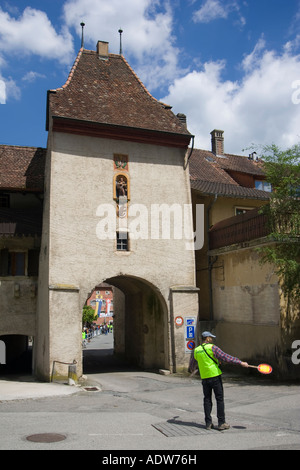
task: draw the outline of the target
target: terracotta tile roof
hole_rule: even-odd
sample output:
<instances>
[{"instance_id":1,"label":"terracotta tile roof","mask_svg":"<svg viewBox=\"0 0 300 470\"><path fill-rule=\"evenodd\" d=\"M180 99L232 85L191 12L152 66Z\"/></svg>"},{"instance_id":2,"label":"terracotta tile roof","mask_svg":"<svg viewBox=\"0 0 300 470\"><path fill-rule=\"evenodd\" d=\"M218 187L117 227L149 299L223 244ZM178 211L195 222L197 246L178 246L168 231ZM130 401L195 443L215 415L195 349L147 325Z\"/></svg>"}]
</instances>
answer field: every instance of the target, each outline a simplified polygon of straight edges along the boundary
<instances>
[{"instance_id":1,"label":"terracotta tile roof","mask_svg":"<svg viewBox=\"0 0 300 470\"><path fill-rule=\"evenodd\" d=\"M217 182L227 184L239 185L231 178L231 176L223 170L214 154L206 150L194 149L191 157L189 163L189 167L191 180L202 180L210 182Z\"/></svg>"},{"instance_id":2,"label":"terracotta tile roof","mask_svg":"<svg viewBox=\"0 0 300 470\"><path fill-rule=\"evenodd\" d=\"M259 176L263 176L264 174L263 169L262 171L261 163L253 160L249 160L248 157L236 155L229 154L225 154L222 157L218 156L214 156L221 168L222 168L228 171L235 171L254 175Z\"/></svg>"},{"instance_id":3,"label":"terracotta tile roof","mask_svg":"<svg viewBox=\"0 0 300 470\"><path fill-rule=\"evenodd\" d=\"M229 171L233 171L245 173L255 176L264 176L264 173L259 162L247 159L249 158L242 156L229 154L225 154L221 157L216 155L210 151L206 150L201 150L195 149L190 160L190 171L191 177L199 178L200 174L199 173L201 167L202 173L206 170L208 172L213 172L213 179L217 178L217 171L226 178L226 174L229 177L232 184L234 181L227 172ZM205 179L210 176L208 174Z\"/></svg>"},{"instance_id":4,"label":"terracotta tile roof","mask_svg":"<svg viewBox=\"0 0 300 470\"><path fill-rule=\"evenodd\" d=\"M0 145L0 189L19 189L31 191L43 191L44 185L44 173L46 149L42 148Z\"/></svg>"},{"instance_id":5,"label":"terracotta tile roof","mask_svg":"<svg viewBox=\"0 0 300 470\"><path fill-rule=\"evenodd\" d=\"M122 55L108 54L108 60L100 59L97 52L81 49L65 85L48 93L48 105L50 116L55 116L110 125L119 126L186 135L190 135L185 126L173 113L170 108L152 97L126 61Z\"/></svg>"},{"instance_id":6,"label":"terracotta tile roof","mask_svg":"<svg viewBox=\"0 0 300 470\"><path fill-rule=\"evenodd\" d=\"M243 198L257 199L262 200L269 200L270 196L270 193L253 188L243 187L236 184L227 184L216 182L211 182L200 180L191 180L191 188L204 194L205 195L212 195L217 194L220 196Z\"/></svg>"},{"instance_id":7,"label":"terracotta tile roof","mask_svg":"<svg viewBox=\"0 0 300 470\"><path fill-rule=\"evenodd\" d=\"M253 188L245 187L238 184L230 175L227 171L236 171L254 176L263 176L264 174L261 168L254 161L250 160L246 157L235 155L225 154L224 157L217 156L210 151L195 149L192 154L189 164L191 184L191 188L206 195L217 194L221 196L247 198L269 200L270 193Z\"/></svg>"}]
</instances>

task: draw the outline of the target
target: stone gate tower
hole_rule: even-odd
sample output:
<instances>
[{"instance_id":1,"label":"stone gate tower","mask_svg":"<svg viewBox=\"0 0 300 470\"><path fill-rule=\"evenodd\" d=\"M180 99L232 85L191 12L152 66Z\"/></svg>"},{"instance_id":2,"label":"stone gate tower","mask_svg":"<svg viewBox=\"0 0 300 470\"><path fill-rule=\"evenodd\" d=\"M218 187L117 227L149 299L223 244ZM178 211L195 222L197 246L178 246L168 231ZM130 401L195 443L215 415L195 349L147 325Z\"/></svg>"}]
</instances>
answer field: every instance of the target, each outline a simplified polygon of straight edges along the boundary
<instances>
[{"instance_id":1,"label":"stone gate tower","mask_svg":"<svg viewBox=\"0 0 300 470\"><path fill-rule=\"evenodd\" d=\"M194 250L187 247L192 231L192 215L187 157L187 150L191 137L183 120L173 114L170 107L154 99L140 81L123 56L108 53L108 43L98 41L96 51L80 50L66 83L60 88L48 92L47 122L48 138L45 177L45 193L42 242L40 256L35 367L38 376L49 381L54 361L69 362L77 361L77 373L82 374L81 321L82 309L91 290L101 282L108 282L123 292L125 300L122 330L115 329L116 339L123 337L121 353L128 359L143 368L162 368L174 371L187 365L190 356L186 352L186 335L181 324L188 317L196 318L198 313L198 292L195 286Z\"/></svg>"}]
</instances>

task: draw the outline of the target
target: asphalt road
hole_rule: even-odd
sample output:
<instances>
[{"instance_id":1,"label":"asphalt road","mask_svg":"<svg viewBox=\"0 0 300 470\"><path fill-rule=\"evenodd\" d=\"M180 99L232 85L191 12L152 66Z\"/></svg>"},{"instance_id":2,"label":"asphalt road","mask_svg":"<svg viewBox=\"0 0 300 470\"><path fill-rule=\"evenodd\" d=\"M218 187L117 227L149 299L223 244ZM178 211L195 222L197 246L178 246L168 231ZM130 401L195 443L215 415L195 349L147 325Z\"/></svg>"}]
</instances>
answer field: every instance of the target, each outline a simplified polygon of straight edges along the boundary
<instances>
[{"instance_id":1,"label":"asphalt road","mask_svg":"<svg viewBox=\"0 0 300 470\"><path fill-rule=\"evenodd\" d=\"M201 382L197 376L192 378L175 375L164 375L127 368L113 357L113 334L94 338L84 351L84 371L87 376L87 381L75 389L73 394L9 400L0 401L0 450L101 450L99 463L123 463L119 461L103 461L107 458L119 458L129 450L133 460L122 462L132 467L142 463L163 463L162 455L185 455L187 460L176 462L194 464L194 457L199 465L202 450L300 450L300 403L299 384L276 384L266 377L259 377L254 369L249 376L231 375L224 373L224 385L226 420L231 426L229 430L221 432L215 430L207 431L204 426ZM33 442L28 440L28 436L37 435L39 440L55 438L61 435L61 440L57 442ZM146 460L150 452L158 456L156 461ZM139 454L138 450L144 450L144 454ZM216 409L214 402L213 415Z\"/></svg>"}]
</instances>

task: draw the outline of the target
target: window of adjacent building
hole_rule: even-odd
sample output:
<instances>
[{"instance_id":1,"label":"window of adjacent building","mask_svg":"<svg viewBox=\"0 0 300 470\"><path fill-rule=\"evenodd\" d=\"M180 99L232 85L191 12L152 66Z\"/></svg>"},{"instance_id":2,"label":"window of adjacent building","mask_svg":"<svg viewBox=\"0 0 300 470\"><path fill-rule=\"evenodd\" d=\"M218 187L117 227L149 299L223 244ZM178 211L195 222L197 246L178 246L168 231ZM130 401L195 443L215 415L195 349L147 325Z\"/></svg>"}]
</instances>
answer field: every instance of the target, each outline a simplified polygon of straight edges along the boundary
<instances>
[{"instance_id":1,"label":"window of adjacent building","mask_svg":"<svg viewBox=\"0 0 300 470\"><path fill-rule=\"evenodd\" d=\"M9 252L8 257L8 276L24 276L25 274L25 266L26 252Z\"/></svg>"},{"instance_id":2,"label":"window of adjacent building","mask_svg":"<svg viewBox=\"0 0 300 470\"><path fill-rule=\"evenodd\" d=\"M0 252L0 276L38 276L39 258L39 250L28 250L28 252L24 251L10 251L7 249L2 249Z\"/></svg>"},{"instance_id":3,"label":"window of adjacent building","mask_svg":"<svg viewBox=\"0 0 300 470\"><path fill-rule=\"evenodd\" d=\"M265 181L261 180L255 180L255 188L264 191L269 192L273 191L272 190L271 184Z\"/></svg>"},{"instance_id":4,"label":"window of adjacent building","mask_svg":"<svg viewBox=\"0 0 300 470\"><path fill-rule=\"evenodd\" d=\"M248 211L254 209L251 207L235 207L235 215L238 215L246 213Z\"/></svg>"},{"instance_id":5,"label":"window of adjacent building","mask_svg":"<svg viewBox=\"0 0 300 470\"><path fill-rule=\"evenodd\" d=\"M10 206L10 198L9 194L0 193L0 207L5 208L9 208Z\"/></svg>"},{"instance_id":6,"label":"window of adjacent building","mask_svg":"<svg viewBox=\"0 0 300 470\"><path fill-rule=\"evenodd\" d=\"M129 251L129 247L128 234L127 232L119 231L121 232L117 232L117 251Z\"/></svg>"}]
</instances>

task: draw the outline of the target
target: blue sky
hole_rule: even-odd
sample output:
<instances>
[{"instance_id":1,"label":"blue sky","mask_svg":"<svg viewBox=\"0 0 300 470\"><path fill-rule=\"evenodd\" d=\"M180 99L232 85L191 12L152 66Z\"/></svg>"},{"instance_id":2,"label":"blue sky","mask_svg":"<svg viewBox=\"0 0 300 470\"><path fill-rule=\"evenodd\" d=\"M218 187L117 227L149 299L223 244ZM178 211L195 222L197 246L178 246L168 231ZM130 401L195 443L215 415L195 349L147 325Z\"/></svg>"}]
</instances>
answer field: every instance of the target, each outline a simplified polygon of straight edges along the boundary
<instances>
[{"instance_id":1,"label":"blue sky","mask_svg":"<svg viewBox=\"0 0 300 470\"><path fill-rule=\"evenodd\" d=\"M47 134L45 130L47 90L57 88L64 84L80 47L81 39L80 23L84 21L85 48L95 50L97 40L109 41L109 52L119 53L119 27L123 29L122 39L124 56L155 98L172 105L175 113L181 112L187 115L188 130L196 136L195 143L197 148L210 149L210 133L214 128L225 130L225 152L248 155L248 146L275 143L284 148L300 142L300 0L78 0L0 0L0 144L35 146L47 147Z\"/></svg>"}]
</instances>

